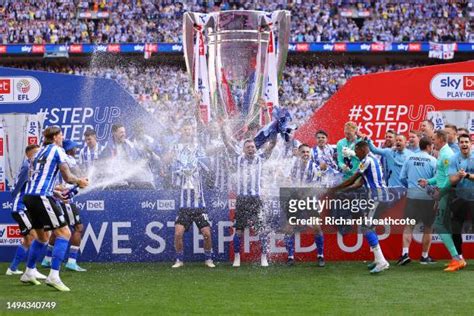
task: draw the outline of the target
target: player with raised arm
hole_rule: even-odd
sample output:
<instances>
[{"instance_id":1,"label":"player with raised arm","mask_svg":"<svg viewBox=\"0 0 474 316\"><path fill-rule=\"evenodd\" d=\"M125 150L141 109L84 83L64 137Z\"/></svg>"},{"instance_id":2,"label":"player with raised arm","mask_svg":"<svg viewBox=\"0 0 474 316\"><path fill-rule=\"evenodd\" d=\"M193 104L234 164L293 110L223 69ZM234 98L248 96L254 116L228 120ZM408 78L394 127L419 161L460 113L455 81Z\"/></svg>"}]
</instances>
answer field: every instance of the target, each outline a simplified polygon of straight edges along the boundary
<instances>
[{"instance_id":1,"label":"player with raised arm","mask_svg":"<svg viewBox=\"0 0 474 316\"><path fill-rule=\"evenodd\" d=\"M188 120L183 123L180 140L172 149L165 160L175 159L174 164L173 181L176 186L180 188L180 204L177 217L175 221L175 235L174 240L176 255L176 259L172 268L181 268L184 264L184 252L183 237L185 232L189 230L195 222L204 239L205 265L211 268L215 267L212 258L212 242L210 224L206 210L201 173L203 169L207 169L204 150L198 143L194 133L194 128L192 122Z\"/></svg>"},{"instance_id":2,"label":"player with raised arm","mask_svg":"<svg viewBox=\"0 0 474 316\"><path fill-rule=\"evenodd\" d=\"M384 158L386 168L383 170L388 174L384 174L386 182L389 187L403 187L403 184L400 180L400 173L403 165L406 159L413 153L406 148L406 140L405 136L401 134L397 134L395 138L395 146L388 148L378 148L374 146L371 140L368 140L369 147L372 153L379 155Z\"/></svg>"},{"instance_id":3,"label":"player with raised arm","mask_svg":"<svg viewBox=\"0 0 474 316\"><path fill-rule=\"evenodd\" d=\"M339 185L331 189L329 193L334 193L343 189L353 189L363 185L367 191L369 199L375 202L372 208L364 212L364 217L372 217L387 206L388 196L387 188L383 178L383 173L379 162L376 157L370 153L369 146L366 141L360 141L355 146L355 153L360 162L358 168L352 176ZM378 240L378 236L371 227L363 225L362 227L364 236L368 242L375 258L374 262L369 265L370 273L379 273L389 268L389 264L384 256Z\"/></svg>"},{"instance_id":4,"label":"player with raised arm","mask_svg":"<svg viewBox=\"0 0 474 316\"><path fill-rule=\"evenodd\" d=\"M262 185L262 171L264 161L271 155L272 151L276 144L276 139L271 140L263 153L258 154L254 139L246 139L243 144L243 153L236 158L236 166L237 194L235 212L235 222L234 224L235 232L233 240L234 250L234 258L233 267L240 267L240 242L244 228L254 227L258 231L262 247L261 266L265 267L268 266L266 241L266 236L263 232L263 223L262 219L263 205L263 201L261 197ZM224 142L228 148L230 154L233 150L224 134Z\"/></svg>"},{"instance_id":5,"label":"player with raised arm","mask_svg":"<svg viewBox=\"0 0 474 316\"><path fill-rule=\"evenodd\" d=\"M34 158L31 179L28 183L25 196L23 200L31 218L33 228L36 232L38 237L31 245L27 263L27 268L21 279L22 283L41 284L36 278L35 272L37 259L46 246L48 239L48 231L52 230L56 237L56 241L54 246L50 273L46 280L46 284L55 288L60 291L71 291L60 279L59 272L61 263L66 253L71 234L63 213L62 209L58 206L53 198L53 194L59 194L53 191L57 176L60 172L66 183L75 184L82 188L88 186L88 180L85 178L79 178L73 175L70 170L66 160L66 154L62 148L63 136L60 128L56 126L50 126L43 131L44 143L40 150Z\"/></svg>"}]
</instances>

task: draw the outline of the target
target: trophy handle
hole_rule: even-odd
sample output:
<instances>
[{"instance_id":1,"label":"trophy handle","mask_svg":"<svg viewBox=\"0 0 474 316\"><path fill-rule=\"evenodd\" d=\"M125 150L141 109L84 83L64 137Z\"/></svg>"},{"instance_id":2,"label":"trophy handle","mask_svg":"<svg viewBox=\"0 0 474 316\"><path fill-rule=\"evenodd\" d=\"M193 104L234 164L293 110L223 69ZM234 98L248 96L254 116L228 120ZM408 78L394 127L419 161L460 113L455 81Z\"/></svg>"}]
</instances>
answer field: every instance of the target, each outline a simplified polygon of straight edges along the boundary
<instances>
[{"instance_id":1,"label":"trophy handle","mask_svg":"<svg viewBox=\"0 0 474 316\"><path fill-rule=\"evenodd\" d=\"M185 12L183 20L183 49L185 60L187 70L190 77L194 82L193 72L194 50L194 40L196 32L194 28L195 22L195 17L194 13L190 12Z\"/></svg>"},{"instance_id":2,"label":"trophy handle","mask_svg":"<svg viewBox=\"0 0 474 316\"><path fill-rule=\"evenodd\" d=\"M277 12L278 16L278 29L274 31L277 32L278 38L277 67L278 65L277 75L278 81L282 80L283 72L286 63L288 51L290 34L290 18L291 14L290 11L285 10L281 10Z\"/></svg>"}]
</instances>

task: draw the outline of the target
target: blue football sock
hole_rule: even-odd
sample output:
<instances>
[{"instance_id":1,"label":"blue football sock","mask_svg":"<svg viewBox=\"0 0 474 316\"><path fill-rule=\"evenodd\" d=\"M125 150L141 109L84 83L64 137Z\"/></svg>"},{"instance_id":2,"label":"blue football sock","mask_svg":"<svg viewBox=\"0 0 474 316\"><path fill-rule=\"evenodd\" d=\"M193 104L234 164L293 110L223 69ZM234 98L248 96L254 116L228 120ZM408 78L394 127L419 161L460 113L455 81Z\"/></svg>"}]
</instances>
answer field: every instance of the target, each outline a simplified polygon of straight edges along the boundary
<instances>
[{"instance_id":1,"label":"blue football sock","mask_svg":"<svg viewBox=\"0 0 474 316\"><path fill-rule=\"evenodd\" d=\"M24 247L23 245L19 245L17 248L15 256L13 260L10 265L10 270L15 271L17 270L19 264L26 258L27 254L28 248Z\"/></svg>"},{"instance_id":2,"label":"blue football sock","mask_svg":"<svg viewBox=\"0 0 474 316\"><path fill-rule=\"evenodd\" d=\"M205 260L212 260L212 250L205 250Z\"/></svg>"},{"instance_id":3,"label":"blue football sock","mask_svg":"<svg viewBox=\"0 0 474 316\"><path fill-rule=\"evenodd\" d=\"M236 232L234 235L233 241L234 253L240 253L240 237Z\"/></svg>"},{"instance_id":4,"label":"blue football sock","mask_svg":"<svg viewBox=\"0 0 474 316\"><path fill-rule=\"evenodd\" d=\"M323 256L324 252L324 237L322 233L320 234L316 234L315 237L315 243L317 248L317 252L318 256Z\"/></svg>"},{"instance_id":5,"label":"blue football sock","mask_svg":"<svg viewBox=\"0 0 474 316\"><path fill-rule=\"evenodd\" d=\"M364 235L371 248L372 248L377 246L379 242L378 243L378 238L377 234L373 231L372 230L368 230Z\"/></svg>"},{"instance_id":6,"label":"blue football sock","mask_svg":"<svg viewBox=\"0 0 474 316\"><path fill-rule=\"evenodd\" d=\"M295 242L294 238L294 234L290 235L285 235L284 239L286 248L287 249L288 257L294 257L294 246Z\"/></svg>"},{"instance_id":7,"label":"blue football sock","mask_svg":"<svg viewBox=\"0 0 474 316\"><path fill-rule=\"evenodd\" d=\"M60 266L65 257L67 251L68 243L69 245L69 240L65 239L62 237L57 237L54 246L52 253L51 269L59 271L60 270Z\"/></svg>"},{"instance_id":8,"label":"blue football sock","mask_svg":"<svg viewBox=\"0 0 474 316\"><path fill-rule=\"evenodd\" d=\"M180 251L176 252L176 260L178 260L182 262L184 262L184 253L183 251Z\"/></svg>"},{"instance_id":9,"label":"blue football sock","mask_svg":"<svg viewBox=\"0 0 474 316\"><path fill-rule=\"evenodd\" d=\"M36 261L37 259L44 250L45 246L46 248L47 243L43 243L37 240L34 240L31 245L30 248L28 257L27 262L27 267L33 270L36 266Z\"/></svg>"}]
</instances>

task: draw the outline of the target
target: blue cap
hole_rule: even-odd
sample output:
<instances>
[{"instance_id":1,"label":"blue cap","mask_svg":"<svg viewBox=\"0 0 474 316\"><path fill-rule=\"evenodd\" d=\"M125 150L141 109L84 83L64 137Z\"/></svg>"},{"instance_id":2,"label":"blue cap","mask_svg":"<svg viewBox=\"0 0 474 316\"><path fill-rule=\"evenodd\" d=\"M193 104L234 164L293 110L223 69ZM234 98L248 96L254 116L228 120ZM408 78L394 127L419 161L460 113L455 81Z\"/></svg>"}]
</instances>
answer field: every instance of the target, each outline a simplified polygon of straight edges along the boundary
<instances>
[{"instance_id":1,"label":"blue cap","mask_svg":"<svg viewBox=\"0 0 474 316\"><path fill-rule=\"evenodd\" d=\"M79 147L79 144L71 140L63 140L63 148L66 152L75 148Z\"/></svg>"}]
</instances>

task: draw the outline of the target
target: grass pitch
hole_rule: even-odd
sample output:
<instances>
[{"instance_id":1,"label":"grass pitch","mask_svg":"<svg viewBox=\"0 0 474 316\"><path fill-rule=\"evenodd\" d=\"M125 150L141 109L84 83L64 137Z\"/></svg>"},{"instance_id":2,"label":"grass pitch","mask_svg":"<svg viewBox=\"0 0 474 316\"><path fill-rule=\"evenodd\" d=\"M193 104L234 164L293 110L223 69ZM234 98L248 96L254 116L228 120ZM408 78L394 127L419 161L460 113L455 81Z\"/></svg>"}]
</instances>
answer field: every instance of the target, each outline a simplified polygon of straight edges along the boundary
<instances>
[{"instance_id":1,"label":"grass pitch","mask_svg":"<svg viewBox=\"0 0 474 316\"><path fill-rule=\"evenodd\" d=\"M61 293L43 284L36 286L22 284L17 276L3 276L8 264L0 263L0 314L19 314L6 309L7 301L55 301L57 305L53 313L67 315L199 315L305 315L334 314L345 315L428 314L472 315L474 300L472 293L474 285L474 265L455 273L442 272L443 262L425 266L414 262L400 268L393 263L390 269L378 275L370 275L363 262L346 262L340 263L328 262L326 268L317 268L314 263L298 263L292 267L281 264L274 264L267 268L262 268L257 265L245 264L240 268L232 268L229 263L221 263L214 269L205 268L202 263L187 263L183 268L176 270L170 268L171 264L143 263L81 263L88 271L84 273L63 271L61 276L64 283L72 289L70 293ZM34 315L51 314L50 310L35 310ZM46 269L39 270L47 274Z\"/></svg>"}]
</instances>

